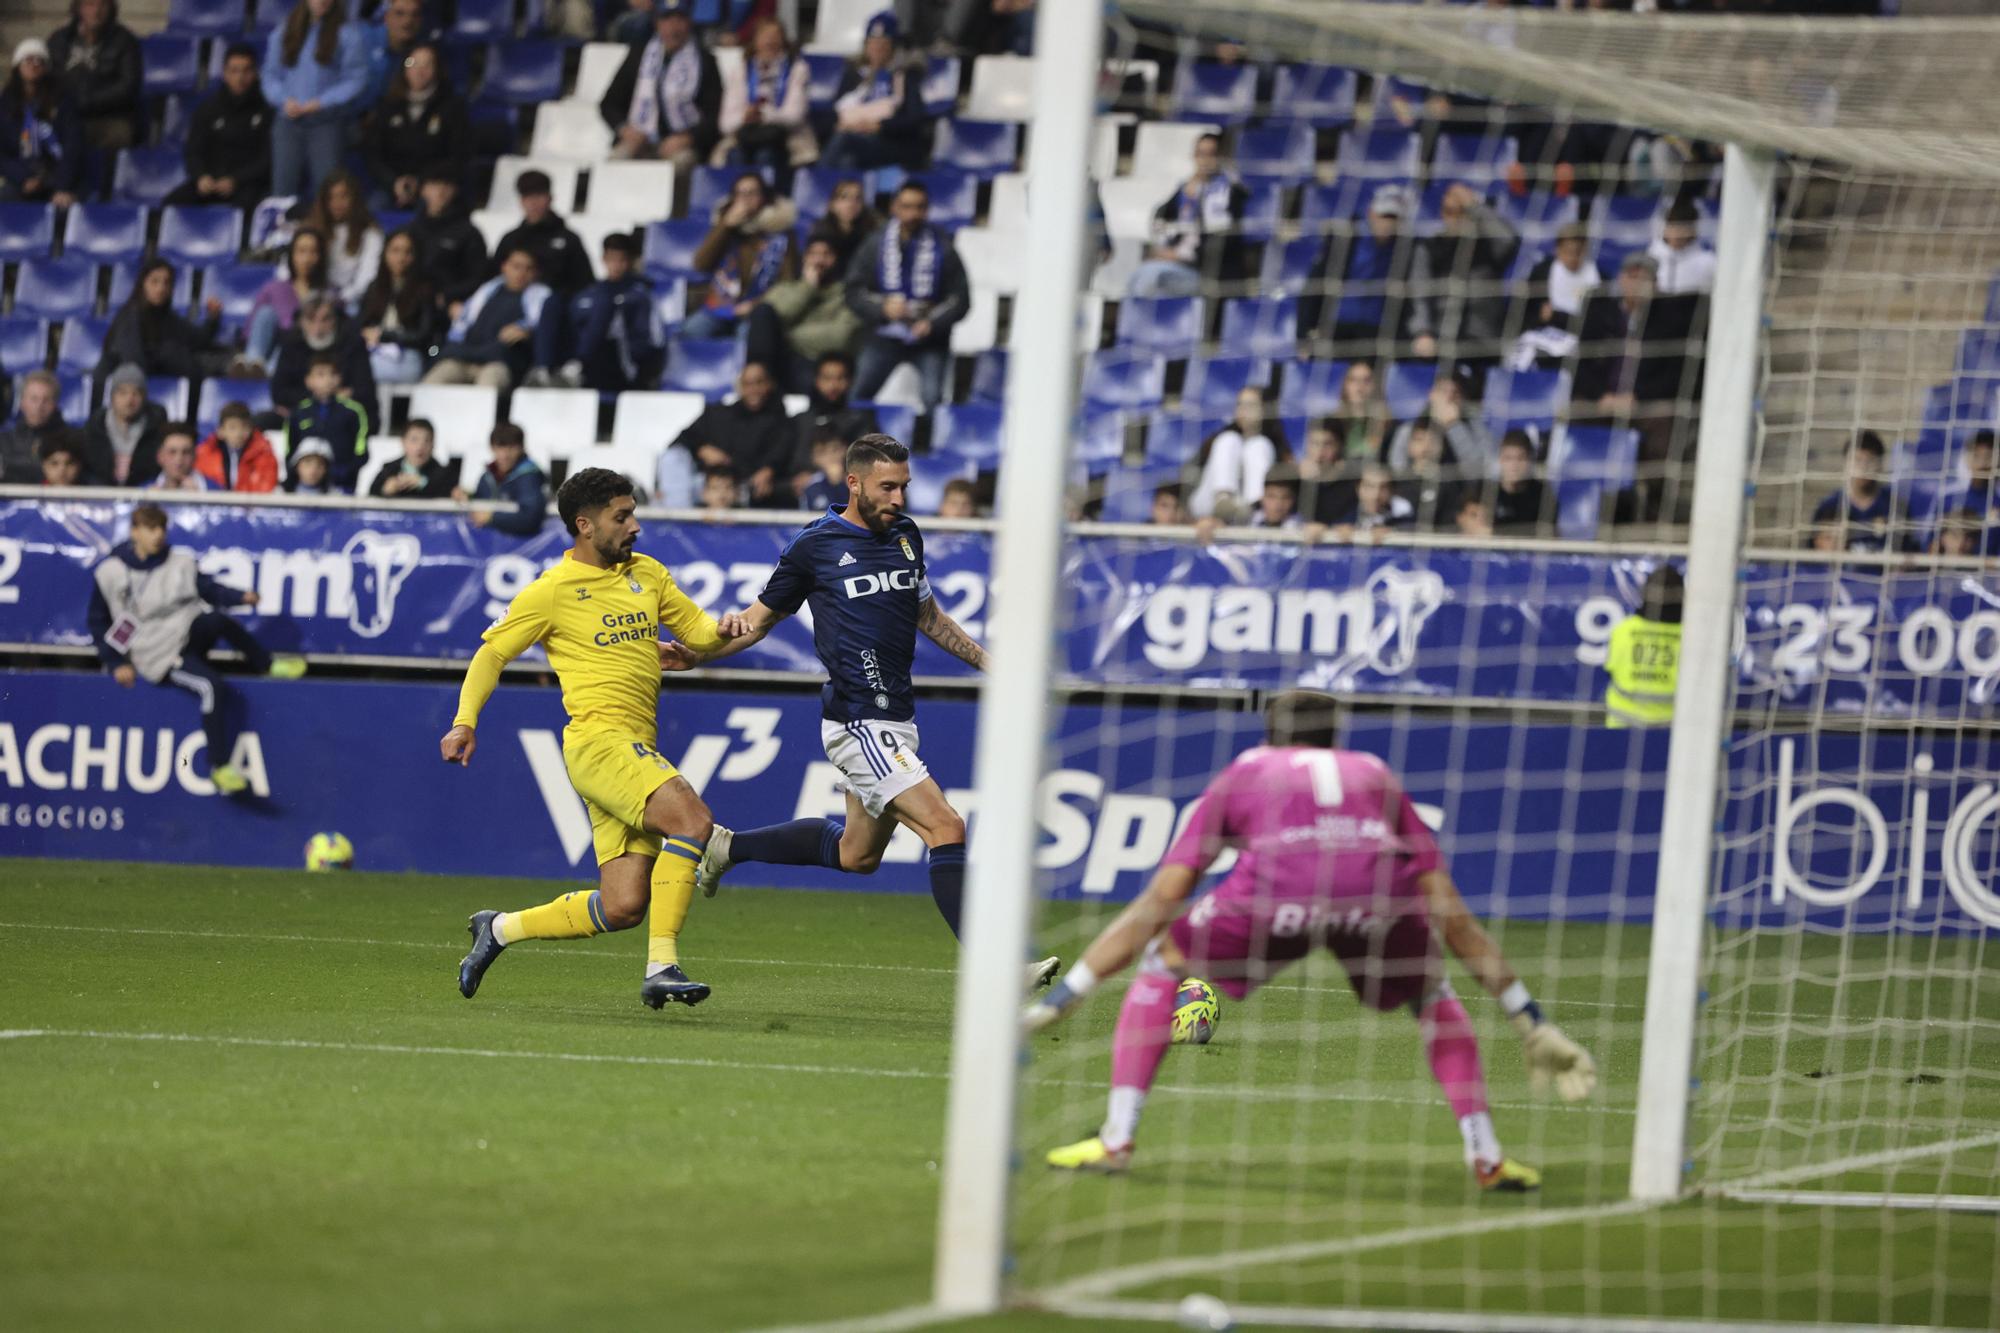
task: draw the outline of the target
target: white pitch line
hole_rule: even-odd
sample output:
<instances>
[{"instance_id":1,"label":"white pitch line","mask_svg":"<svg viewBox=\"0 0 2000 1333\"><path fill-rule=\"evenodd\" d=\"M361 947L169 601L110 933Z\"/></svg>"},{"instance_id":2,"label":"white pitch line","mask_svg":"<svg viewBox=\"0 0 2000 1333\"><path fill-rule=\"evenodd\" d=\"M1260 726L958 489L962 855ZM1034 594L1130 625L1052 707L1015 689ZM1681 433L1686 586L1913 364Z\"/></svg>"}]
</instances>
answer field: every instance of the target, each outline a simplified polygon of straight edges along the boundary
<instances>
[{"instance_id":1,"label":"white pitch line","mask_svg":"<svg viewBox=\"0 0 2000 1333\"><path fill-rule=\"evenodd\" d=\"M1929 1326L1803 1323L1782 1321L1716 1321L1705 1319L1608 1316L1515 1315L1383 1309L1341 1309L1230 1304L1229 1311L1236 1327L1316 1328L1354 1330L1396 1329L1403 1333L1798 1333L1809 1327L1813 1333L1930 1333ZM1180 1309L1172 1302L1097 1300L1049 1306L1056 1314L1176 1323Z\"/></svg>"},{"instance_id":2,"label":"white pitch line","mask_svg":"<svg viewBox=\"0 0 2000 1333\"><path fill-rule=\"evenodd\" d=\"M921 1305L902 1308L870 1315L838 1319L833 1321L784 1325L758 1329L753 1333L893 1333L929 1327L956 1318L931 1305Z\"/></svg>"},{"instance_id":3,"label":"white pitch line","mask_svg":"<svg viewBox=\"0 0 2000 1333\"><path fill-rule=\"evenodd\" d=\"M1711 1191L1725 1193L1733 1191L1761 1189L1848 1172L1857 1171L1961 1151L1971 1151L2000 1145L2000 1132L1989 1133L1911 1147L1884 1150L1775 1170L1732 1181L1720 1182L1710 1187Z\"/></svg>"}]
</instances>

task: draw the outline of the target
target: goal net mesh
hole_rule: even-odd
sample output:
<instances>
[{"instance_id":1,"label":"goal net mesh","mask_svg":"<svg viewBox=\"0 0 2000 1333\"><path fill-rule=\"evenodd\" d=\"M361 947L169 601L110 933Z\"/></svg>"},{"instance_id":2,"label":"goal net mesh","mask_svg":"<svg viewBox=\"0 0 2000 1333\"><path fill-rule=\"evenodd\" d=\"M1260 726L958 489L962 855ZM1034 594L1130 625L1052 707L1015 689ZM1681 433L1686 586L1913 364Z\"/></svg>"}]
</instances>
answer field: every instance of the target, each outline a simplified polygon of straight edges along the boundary
<instances>
[{"instance_id":1,"label":"goal net mesh","mask_svg":"<svg viewBox=\"0 0 2000 1333\"><path fill-rule=\"evenodd\" d=\"M1102 247L1081 307L1087 348L1071 508L1085 524L1070 537L1062 710L1043 794L1041 949L1073 960L1147 880L1207 779L1262 737L1258 707L1276 689L1305 685L1353 700L1346 745L1384 757L1420 805L1468 902L1549 1015L1598 1059L1596 1095L1569 1105L1531 1089L1512 1028L1463 967L1448 967L1478 1036L1490 1114L1507 1155L1542 1170L1538 1195L1482 1193L1410 1012L1366 1008L1324 948L1222 1007L1212 1041L1169 1049L1141 1119L1130 1172L1110 1178L1051 1169L1044 1158L1102 1125L1124 975L1028 1051L1016 1130L1009 1290L1015 1301L1092 1315L1210 1318L1184 1297L1217 1297L1239 1322L1358 1327L1598 1328L1649 1320L1994 1326L1999 1306L2000 1130L2000 897L1992 715L2000 662L2000 583L1990 574L1977 431L1993 426L2000 360L2000 126L1984 103L2000 27L1985 21L1810 22L1257 0L1221 9L1129 2L1110 14L1093 168ZM1650 609L1687 549L1725 140L1779 159L1736 615L1740 629L1725 725L1681 1202L1646 1206L1628 1198L1671 720L1612 727L1606 665L1615 626Z\"/></svg>"}]
</instances>

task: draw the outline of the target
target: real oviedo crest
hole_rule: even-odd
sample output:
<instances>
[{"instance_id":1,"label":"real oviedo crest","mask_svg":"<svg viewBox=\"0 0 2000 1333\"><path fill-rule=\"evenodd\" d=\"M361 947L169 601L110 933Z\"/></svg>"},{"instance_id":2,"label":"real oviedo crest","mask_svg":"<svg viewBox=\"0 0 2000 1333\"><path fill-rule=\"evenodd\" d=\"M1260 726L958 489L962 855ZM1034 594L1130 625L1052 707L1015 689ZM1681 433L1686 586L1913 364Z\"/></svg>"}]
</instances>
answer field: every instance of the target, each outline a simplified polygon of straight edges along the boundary
<instances>
[{"instance_id":1,"label":"real oviedo crest","mask_svg":"<svg viewBox=\"0 0 2000 1333\"><path fill-rule=\"evenodd\" d=\"M905 536L899 538L899 544L907 560L914 562L916 558L913 547L909 539Z\"/></svg>"}]
</instances>

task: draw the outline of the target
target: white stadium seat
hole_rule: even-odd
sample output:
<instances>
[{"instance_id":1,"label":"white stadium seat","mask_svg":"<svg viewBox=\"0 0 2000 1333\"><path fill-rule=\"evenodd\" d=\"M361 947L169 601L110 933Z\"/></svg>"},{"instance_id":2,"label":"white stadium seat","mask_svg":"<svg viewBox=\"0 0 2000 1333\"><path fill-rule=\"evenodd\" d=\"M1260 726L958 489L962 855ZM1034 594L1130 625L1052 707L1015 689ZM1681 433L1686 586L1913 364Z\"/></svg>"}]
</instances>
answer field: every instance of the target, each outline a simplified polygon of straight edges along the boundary
<instances>
[{"instance_id":1,"label":"white stadium seat","mask_svg":"<svg viewBox=\"0 0 2000 1333\"><path fill-rule=\"evenodd\" d=\"M965 227L954 235L953 244L965 269L970 286L1013 295L1020 292L1027 245L1026 233L1005 231L992 227Z\"/></svg>"},{"instance_id":2,"label":"white stadium seat","mask_svg":"<svg viewBox=\"0 0 2000 1333\"><path fill-rule=\"evenodd\" d=\"M1115 240L1121 238L1144 239L1150 237L1154 213L1175 191L1177 182L1136 176L1115 178L1098 183L1099 198L1104 210L1107 233Z\"/></svg>"},{"instance_id":3,"label":"white stadium seat","mask_svg":"<svg viewBox=\"0 0 2000 1333\"><path fill-rule=\"evenodd\" d=\"M1025 174L1009 171L993 178L986 225L992 231L1022 233L1027 230L1027 195Z\"/></svg>"},{"instance_id":4,"label":"white stadium seat","mask_svg":"<svg viewBox=\"0 0 2000 1333\"><path fill-rule=\"evenodd\" d=\"M950 342L954 355L971 356L992 348L996 344L1000 292L980 287L976 282L971 287L969 312L952 326Z\"/></svg>"},{"instance_id":5,"label":"white stadium seat","mask_svg":"<svg viewBox=\"0 0 2000 1333\"><path fill-rule=\"evenodd\" d=\"M567 104L588 106L594 114L630 49L625 44L617 42L593 42L582 47L579 66L574 87L569 97L564 99Z\"/></svg>"},{"instance_id":6,"label":"white stadium seat","mask_svg":"<svg viewBox=\"0 0 2000 1333\"><path fill-rule=\"evenodd\" d=\"M882 0L819 0L814 35L806 49L816 52L831 52L849 56L858 55L863 45L865 27L872 17L886 7Z\"/></svg>"},{"instance_id":7,"label":"white stadium seat","mask_svg":"<svg viewBox=\"0 0 2000 1333\"><path fill-rule=\"evenodd\" d=\"M574 207L580 170L578 162L555 159L542 159L513 155L503 155L496 160L488 202L504 207L518 207L518 198L515 183L519 175L527 171L538 169L546 173L551 179L553 207L559 213L568 214Z\"/></svg>"},{"instance_id":8,"label":"white stadium seat","mask_svg":"<svg viewBox=\"0 0 2000 1333\"><path fill-rule=\"evenodd\" d=\"M631 222L664 220L674 215L675 166L665 162L610 161L597 164L590 173L587 212L594 217L621 219Z\"/></svg>"},{"instance_id":9,"label":"white stadium seat","mask_svg":"<svg viewBox=\"0 0 2000 1333\"><path fill-rule=\"evenodd\" d=\"M597 436L598 393L588 388L523 388L513 391L508 406L508 421L524 430L529 456L547 469L554 460L571 459L595 445Z\"/></svg>"},{"instance_id":10,"label":"white stadium seat","mask_svg":"<svg viewBox=\"0 0 2000 1333\"><path fill-rule=\"evenodd\" d=\"M1133 177L1169 180L1169 189L1191 176L1194 144L1202 135L1219 132L1214 124L1148 121L1138 126L1131 173Z\"/></svg>"},{"instance_id":11,"label":"white stadium seat","mask_svg":"<svg viewBox=\"0 0 2000 1333\"><path fill-rule=\"evenodd\" d=\"M1034 62L1031 57L984 55L975 59L970 94L964 116L971 120L1027 122L1032 116L1034 74Z\"/></svg>"},{"instance_id":12,"label":"white stadium seat","mask_svg":"<svg viewBox=\"0 0 2000 1333\"><path fill-rule=\"evenodd\" d=\"M358 475L355 494L359 496L368 495L377 476L387 467L401 461L403 454L403 447L399 436L375 435L370 438L368 457Z\"/></svg>"},{"instance_id":13,"label":"white stadium seat","mask_svg":"<svg viewBox=\"0 0 2000 1333\"><path fill-rule=\"evenodd\" d=\"M479 474L490 460L490 435L498 414L497 392L492 388L474 385L415 385L411 391L408 416L432 421L436 436L436 453L460 460L462 484L469 490L476 484Z\"/></svg>"},{"instance_id":14,"label":"white stadium seat","mask_svg":"<svg viewBox=\"0 0 2000 1333\"><path fill-rule=\"evenodd\" d=\"M469 219L481 234L490 255L496 252L499 241L509 232L521 224L523 219L518 209L482 209L473 211Z\"/></svg>"},{"instance_id":15,"label":"white stadium seat","mask_svg":"<svg viewBox=\"0 0 2000 1333\"><path fill-rule=\"evenodd\" d=\"M702 394L689 392L629 390L620 394L616 402L612 431L612 444L621 447L648 448L654 456L669 445L706 410L708 403Z\"/></svg>"},{"instance_id":16,"label":"white stadium seat","mask_svg":"<svg viewBox=\"0 0 2000 1333\"><path fill-rule=\"evenodd\" d=\"M595 104L563 101L543 104L537 109L530 156L545 160L552 159L582 162L600 162L608 157L614 138L612 131L604 122Z\"/></svg>"}]
</instances>

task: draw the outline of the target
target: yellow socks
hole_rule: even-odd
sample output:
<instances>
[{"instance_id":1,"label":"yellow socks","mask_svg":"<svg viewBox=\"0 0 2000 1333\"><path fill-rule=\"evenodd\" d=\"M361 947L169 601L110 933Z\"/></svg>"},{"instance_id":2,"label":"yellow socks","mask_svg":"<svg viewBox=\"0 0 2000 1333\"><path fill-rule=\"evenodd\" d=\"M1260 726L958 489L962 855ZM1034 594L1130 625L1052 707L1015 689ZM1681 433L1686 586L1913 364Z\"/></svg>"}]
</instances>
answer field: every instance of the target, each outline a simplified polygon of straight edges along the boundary
<instances>
[{"instance_id":1,"label":"yellow socks","mask_svg":"<svg viewBox=\"0 0 2000 1333\"><path fill-rule=\"evenodd\" d=\"M678 963L677 937L687 916L703 851L702 844L685 837L669 835L655 864L651 879L647 976Z\"/></svg>"},{"instance_id":2,"label":"yellow socks","mask_svg":"<svg viewBox=\"0 0 2000 1333\"><path fill-rule=\"evenodd\" d=\"M586 938L606 930L599 891L592 890L566 893L549 903L520 911L500 914L493 923L494 934L503 945L529 939L563 939ZM684 916L686 906L684 900L681 911ZM692 886L692 871L688 881Z\"/></svg>"}]
</instances>

